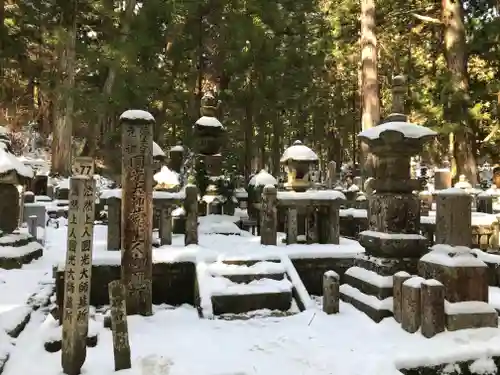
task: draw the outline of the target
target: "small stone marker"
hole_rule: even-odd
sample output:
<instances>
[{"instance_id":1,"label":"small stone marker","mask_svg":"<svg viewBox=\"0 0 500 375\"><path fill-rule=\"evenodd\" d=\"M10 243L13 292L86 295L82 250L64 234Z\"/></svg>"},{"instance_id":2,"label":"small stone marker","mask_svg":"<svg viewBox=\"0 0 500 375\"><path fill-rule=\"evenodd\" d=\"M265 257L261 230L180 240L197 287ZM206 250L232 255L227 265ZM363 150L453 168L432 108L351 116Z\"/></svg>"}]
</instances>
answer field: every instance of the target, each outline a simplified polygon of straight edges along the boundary
<instances>
[{"instance_id":1,"label":"small stone marker","mask_svg":"<svg viewBox=\"0 0 500 375\"><path fill-rule=\"evenodd\" d=\"M453 246L461 246L470 247L472 240L471 207L472 198L468 193L461 189L457 188L449 188L451 189L442 190L436 193L436 217L435 244L445 244Z\"/></svg>"},{"instance_id":2,"label":"small stone marker","mask_svg":"<svg viewBox=\"0 0 500 375\"><path fill-rule=\"evenodd\" d=\"M115 371L118 371L131 368L131 356L128 333L127 317L125 297L126 295L125 288L119 279L108 283L109 292L111 324L113 344Z\"/></svg>"},{"instance_id":3,"label":"small stone marker","mask_svg":"<svg viewBox=\"0 0 500 375\"><path fill-rule=\"evenodd\" d=\"M83 157L79 156L81 157L75 157L74 160L72 167L72 171L73 175L78 175L93 176L94 174L94 159L91 157Z\"/></svg>"},{"instance_id":4,"label":"small stone marker","mask_svg":"<svg viewBox=\"0 0 500 375\"><path fill-rule=\"evenodd\" d=\"M266 245L277 245L277 191L275 186L271 185L268 185L263 188L261 207L261 222L260 226L261 244Z\"/></svg>"},{"instance_id":5,"label":"small stone marker","mask_svg":"<svg viewBox=\"0 0 500 375\"><path fill-rule=\"evenodd\" d=\"M172 206L162 207L160 211L159 236L161 245L172 245Z\"/></svg>"},{"instance_id":6,"label":"small stone marker","mask_svg":"<svg viewBox=\"0 0 500 375\"><path fill-rule=\"evenodd\" d=\"M323 280L323 311L327 314L335 314L339 312L339 300L340 296L339 289L339 275L334 271L331 270L324 273Z\"/></svg>"},{"instance_id":7,"label":"small stone marker","mask_svg":"<svg viewBox=\"0 0 500 375\"><path fill-rule=\"evenodd\" d=\"M185 234L185 245L198 244L198 188L193 185L187 185L185 191L185 197L184 208L186 213Z\"/></svg>"},{"instance_id":8,"label":"small stone marker","mask_svg":"<svg viewBox=\"0 0 500 375\"><path fill-rule=\"evenodd\" d=\"M94 200L95 202L94 187L95 183L92 177L86 176L75 176L70 179L69 207L68 212L68 236L66 260L64 276L64 296L62 322L62 365L65 375L78 375L86 357L86 344L89 320L89 304L92 258L93 236L93 225L95 216Z\"/></svg>"},{"instance_id":9,"label":"small stone marker","mask_svg":"<svg viewBox=\"0 0 500 375\"><path fill-rule=\"evenodd\" d=\"M147 316L152 314L152 292L151 288L152 272L153 191L153 131L154 117L146 111L129 110L120 115L120 121L122 129L122 178L121 223L122 254L121 265L121 279L127 291L127 314L139 314Z\"/></svg>"},{"instance_id":10,"label":"small stone marker","mask_svg":"<svg viewBox=\"0 0 500 375\"><path fill-rule=\"evenodd\" d=\"M30 215L28 219L28 230L30 235L37 239L37 216L35 215Z\"/></svg>"},{"instance_id":11,"label":"small stone marker","mask_svg":"<svg viewBox=\"0 0 500 375\"><path fill-rule=\"evenodd\" d=\"M445 312L445 292L443 284L436 280L431 279L422 282L421 287L421 332L424 337L430 338L436 335L436 334L444 331L446 319Z\"/></svg>"},{"instance_id":12,"label":"small stone marker","mask_svg":"<svg viewBox=\"0 0 500 375\"><path fill-rule=\"evenodd\" d=\"M409 273L401 271L394 274L393 279L393 311L395 320L399 323L401 323L402 296L402 287L403 283L411 277Z\"/></svg>"},{"instance_id":13,"label":"small stone marker","mask_svg":"<svg viewBox=\"0 0 500 375\"><path fill-rule=\"evenodd\" d=\"M297 225L297 208L292 207L287 209L287 231L286 240L288 245L297 243L298 226Z\"/></svg>"},{"instance_id":14,"label":"small stone marker","mask_svg":"<svg viewBox=\"0 0 500 375\"><path fill-rule=\"evenodd\" d=\"M402 286L402 298L401 321L402 328L410 333L414 333L419 329L421 322L421 300L420 293L421 283L425 280L420 277L412 277L404 282Z\"/></svg>"},{"instance_id":15,"label":"small stone marker","mask_svg":"<svg viewBox=\"0 0 500 375\"><path fill-rule=\"evenodd\" d=\"M434 181L435 189L436 191L443 190L451 188L452 184L452 177L451 170L446 168L442 168L444 169L436 169L434 173Z\"/></svg>"}]
</instances>

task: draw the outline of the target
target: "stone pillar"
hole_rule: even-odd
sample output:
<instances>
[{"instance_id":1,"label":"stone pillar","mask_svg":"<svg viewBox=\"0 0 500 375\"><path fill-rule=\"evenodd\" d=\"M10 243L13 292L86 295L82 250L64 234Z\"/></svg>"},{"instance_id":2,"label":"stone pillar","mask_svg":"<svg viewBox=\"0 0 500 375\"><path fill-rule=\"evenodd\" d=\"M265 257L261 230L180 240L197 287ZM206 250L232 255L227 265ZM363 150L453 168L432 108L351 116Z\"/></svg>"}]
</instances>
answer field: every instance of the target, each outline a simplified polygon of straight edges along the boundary
<instances>
[{"instance_id":1,"label":"stone pillar","mask_svg":"<svg viewBox=\"0 0 500 375\"><path fill-rule=\"evenodd\" d=\"M476 208L477 212L487 213L489 214L493 214L493 206L494 196L490 195L486 193L482 193L477 196L476 201Z\"/></svg>"},{"instance_id":2,"label":"stone pillar","mask_svg":"<svg viewBox=\"0 0 500 375\"><path fill-rule=\"evenodd\" d=\"M116 280L109 283L108 286L110 305L111 329L112 329L113 345L115 371L118 371L131 368L131 357L128 333L126 305L126 290L120 280Z\"/></svg>"},{"instance_id":3,"label":"stone pillar","mask_svg":"<svg viewBox=\"0 0 500 375\"><path fill-rule=\"evenodd\" d=\"M11 233L18 227L19 215L20 211L19 206L19 193L17 188L15 185L8 183L0 183L0 230L5 234Z\"/></svg>"},{"instance_id":4,"label":"stone pillar","mask_svg":"<svg viewBox=\"0 0 500 375\"><path fill-rule=\"evenodd\" d=\"M22 227L22 226L24 222L24 204L25 202L24 197L25 199L24 190L24 186L20 185L18 185L19 199L19 210L18 227Z\"/></svg>"},{"instance_id":5,"label":"stone pillar","mask_svg":"<svg viewBox=\"0 0 500 375\"><path fill-rule=\"evenodd\" d=\"M327 223L328 235L327 244L340 244L340 231L339 226L340 222L339 215L339 206L335 203L331 203L328 208L328 218Z\"/></svg>"},{"instance_id":6,"label":"stone pillar","mask_svg":"<svg viewBox=\"0 0 500 375\"><path fill-rule=\"evenodd\" d=\"M260 232L261 240L261 244L266 245L277 245L277 191L275 187L271 185L265 186L262 194L261 213L260 212L261 219Z\"/></svg>"},{"instance_id":7,"label":"stone pillar","mask_svg":"<svg viewBox=\"0 0 500 375\"><path fill-rule=\"evenodd\" d=\"M122 188L121 211L121 228L122 248L121 275L122 281L127 291L127 313L132 315L136 314L147 315L152 315L152 234L153 204L152 199L153 161L152 154L154 117L146 111L125 111L120 118L122 129Z\"/></svg>"},{"instance_id":8,"label":"stone pillar","mask_svg":"<svg viewBox=\"0 0 500 375\"><path fill-rule=\"evenodd\" d=\"M171 215L172 211L172 206L167 206L169 207L164 207L160 208L160 218L159 229L160 245L172 245L172 217Z\"/></svg>"},{"instance_id":9,"label":"stone pillar","mask_svg":"<svg viewBox=\"0 0 500 375\"><path fill-rule=\"evenodd\" d=\"M402 299L402 289L403 283L411 277L410 274L404 271L400 271L393 275L393 312L395 320L399 323L401 323Z\"/></svg>"},{"instance_id":10,"label":"stone pillar","mask_svg":"<svg viewBox=\"0 0 500 375\"><path fill-rule=\"evenodd\" d=\"M34 203L35 201L35 196L33 192L29 191L25 191L24 194L24 203Z\"/></svg>"},{"instance_id":11,"label":"stone pillar","mask_svg":"<svg viewBox=\"0 0 500 375\"><path fill-rule=\"evenodd\" d=\"M297 243L297 236L298 232L297 221L297 208L293 207L289 208L288 207L287 218L287 229L286 240L288 245Z\"/></svg>"},{"instance_id":12,"label":"stone pillar","mask_svg":"<svg viewBox=\"0 0 500 375\"><path fill-rule=\"evenodd\" d=\"M412 277L404 282L402 286L402 297L401 320L401 324L403 329L410 333L414 333L419 329L421 322L421 302L420 291L421 283L425 280L420 277Z\"/></svg>"},{"instance_id":13,"label":"stone pillar","mask_svg":"<svg viewBox=\"0 0 500 375\"><path fill-rule=\"evenodd\" d=\"M94 187L95 183L93 178L85 176L71 177L68 216L68 233L66 259L64 278L64 299L62 311L62 367L65 375L78 375L86 357L86 344L88 329L89 302L92 260L94 209Z\"/></svg>"},{"instance_id":14,"label":"stone pillar","mask_svg":"<svg viewBox=\"0 0 500 375\"><path fill-rule=\"evenodd\" d=\"M443 332L445 328L445 290L443 284L436 280L427 280L421 283L421 332L424 337L430 338L441 332Z\"/></svg>"},{"instance_id":15,"label":"stone pillar","mask_svg":"<svg viewBox=\"0 0 500 375\"><path fill-rule=\"evenodd\" d=\"M333 189L335 185L336 179L336 163L335 161L331 161L328 163L327 178L327 188L329 189Z\"/></svg>"},{"instance_id":16,"label":"stone pillar","mask_svg":"<svg viewBox=\"0 0 500 375\"><path fill-rule=\"evenodd\" d=\"M188 185L185 189L185 195L184 208L186 213L185 232L185 245L198 244L198 188L193 185Z\"/></svg>"},{"instance_id":17,"label":"stone pillar","mask_svg":"<svg viewBox=\"0 0 500 375\"><path fill-rule=\"evenodd\" d=\"M445 244L453 246L463 246L470 247L472 240L471 211L471 196L466 192L460 189L455 188L451 188L440 191L436 193L436 221L435 244Z\"/></svg>"},{"instance_id":18,"label":"stone pillar","mask_svg":"<svg viewBox=\"0 0 500 375\"><path fill-rule=\"evenodd\" d=\"M306 207L306 224L305 229L306 233L306 240L308 244L313 244L318 243L318 215L317 210L313 207Z\"/></svg>"},{"instance_id":19,"label":"stone pillar","mask_svg":"<svg viewBox=\"0 0 500 375\"><path fill-rule=\"evenodd\" d=\"M107 199L108 214L107 235L107 246L108 250L121 250L121 199L116 197L111 197Z\"/></svg>"},{"instance_id":20,"label":"stone pillar","mask_svg":"<svg viewBox=\"0 0 500 375\"><path fill-rule=\"evenodd\" d=\"M30 235L37 239L37 216L35 215L30 215L28 219L28 230Z\"/></svg>"},{"instance_id":21,"label":"stone pillar","mask_svg":"<svg viewBox=\"0 0 500 375\"><path fill-rule=\"evenodd\" d=\"M339 275L331 270L324 273L323 278L323 311L327 314L335 314L339 312L339 300L340 296L339 289Z\"/></svg>"},{"instance_id":22,"label":"stone pillar","mask_svg":"<svg viewBox=\"0 0 500 375\"><path fill-rule=\"evenodd\" d=\"M434 173L434 187L436 191L448 189L452 187L452 179L451 170L446 168L442 168L444 169L436 169Z\"/></svg>"}]
</instances>

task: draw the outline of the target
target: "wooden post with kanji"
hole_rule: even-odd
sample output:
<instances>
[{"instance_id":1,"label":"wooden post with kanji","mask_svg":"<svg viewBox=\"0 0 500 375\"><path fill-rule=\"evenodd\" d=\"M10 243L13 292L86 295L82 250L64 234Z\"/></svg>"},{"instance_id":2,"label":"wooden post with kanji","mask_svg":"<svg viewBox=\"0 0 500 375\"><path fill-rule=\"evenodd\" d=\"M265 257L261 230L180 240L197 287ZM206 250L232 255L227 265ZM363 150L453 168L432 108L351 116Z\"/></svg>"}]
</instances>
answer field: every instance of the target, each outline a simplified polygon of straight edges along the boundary
<instances>
[{"instance_id":1,"label":"wooden post with kanji","mask_svg":"<svg viewBox=\"0 0 500 375\"><path fill-rule=\"evenodd\" d=\"M68 375L78 375L86 357L86 343L88 330L90 289L92 261L93 229L95 196L94 192L95 182L91 176L74 176L70 180L68 219L68 233L67 248L64 278L64 298L62 310L62 364L63 372Z\"/></svg>"},{"instance_id":2,"label":"wooden post with kanji","mask_svg":"<svg viewBox=\"0 0 500 375\"><path fill-rule=\"evenodd\" d=\"M152 194L153 188L153 159L152 155L153 141L153 127L154 119L152 115L145 111L131 110L123 113L120 118L122 129L122 170L121 229L122 247L121 270L121 280L127 291L126 305L128 314L152 315L152 248L153 206Z\"/></svg>"}]
</instances>

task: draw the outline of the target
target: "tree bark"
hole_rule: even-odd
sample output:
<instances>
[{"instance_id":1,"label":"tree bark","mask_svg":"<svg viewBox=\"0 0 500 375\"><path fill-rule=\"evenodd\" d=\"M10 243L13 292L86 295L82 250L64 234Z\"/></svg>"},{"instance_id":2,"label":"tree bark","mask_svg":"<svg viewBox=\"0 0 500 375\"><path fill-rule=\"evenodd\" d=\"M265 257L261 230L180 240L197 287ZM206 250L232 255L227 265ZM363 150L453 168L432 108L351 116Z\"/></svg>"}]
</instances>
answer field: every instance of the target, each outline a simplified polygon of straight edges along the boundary
<instances>
[{"instance_id":1,"label":"tree bark","mask_svg":"<svg viewBox=\"0 0 500 375\"><path fill-rule=\"evenodd\" d=\"M464 22L463 5L461 0L442 0L442 13L444 28L444 51L447 63L448 70L451 77L451 83L447 115L449 121L457 125L454 137L454 144L453 151L457 172L457 176L464 174L473 186L478 183L476 161L473 142L474 138L471 131L471 123L472 119L468 112L470 99L469 94L469 81L467 64L466 37Z\"/></svg>"},{"instance_id":2,"label":"tree bark","mask_svg":"<svg viewBox=\"0 0 500 375\"><path fill-rule=\"evenodd\" d=\"M378 125L380 118L380 105L378 79L377 61L377 41L375 31L375 0L361 0L361 86L362 108L362 131ZM372 176L373 172L373 156L369 154L366 145L361 144L361 164L365 178Z\"/></svg>"},{"instance_id":3,"label":"tree bark","mask_svg":"<svg viewBox=\"0 0 500 375\"><path fill-rule=\"evenodd\" d=\"M73 116L74 103L73 92L75 84L75 71L76 53L75 49L77 26L76 22L77 14L78 0L66 0L62 8L61 22L59 30L59 51L58 81L56 84L56 100L54 108L54 116L55 120L53 132L51 170L52 174L56 174L67 177L71 176L71 163Z\"/></svg>"}]
</instances>

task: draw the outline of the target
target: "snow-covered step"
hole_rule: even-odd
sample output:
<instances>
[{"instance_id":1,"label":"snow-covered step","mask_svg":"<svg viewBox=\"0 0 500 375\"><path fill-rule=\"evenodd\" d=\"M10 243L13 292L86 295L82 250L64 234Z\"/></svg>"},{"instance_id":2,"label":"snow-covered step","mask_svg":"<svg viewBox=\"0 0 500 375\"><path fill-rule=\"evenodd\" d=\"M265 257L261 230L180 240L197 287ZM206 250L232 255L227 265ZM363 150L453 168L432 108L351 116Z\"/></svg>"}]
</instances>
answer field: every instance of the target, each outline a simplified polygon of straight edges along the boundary
<instances>
[{"instance_id":1,"label":"snow-covered step","mask_svg":"<svg viewBox=\"0 0 500 375\"><path fill-rule=\"evenodd\" d=\"M216 276L210 281L211 299L214 314L219 315L229 313L235 314L264 309L286 311L290 309L292 302L292 283L287 279L277 280L262 278L264 279L254 280L248 283L235 283L224 277Z\"/></svg>"},{"instance_id":2,"label":"snow-covered step","mask_svg":"<svg viewBox=\"0 0 500 375\"><path fill-rule=\"evenodd\" d=\"M498 313L492 305L482 301L466 301L464 302L457 302L455 303L445 302L446 326L447 330L452 331L463 329L490 327L498 327Z\"/></svg>"},{"instance_id":3,"label":"snow-covered step","mask_svg":"<svg viewBox=\"0 0 500 375\"><path fill-rule=\"evenodd\" d=\"M281 263L265 261L261 261L250 265L227 264L222 262L216 262L207 265L208 273L212 276L222 276L230 280L235 283L249 283L256 280L264 279L281 280L285 279L285 268Z\"/></svg>"},{"instance_id":4,"label":"snow-covered step","mask_svg":"<svg viewBox=\"0 0 500 375\"><path fill-rule=\"evenodd\" d=\"M206 318L210 318L215 315L230 314L238 314L262 309L286 311L290 310L293 298L292 293L293 285L285 276L278 280L264 277L246 282L235 282L227 277L216 273L219 271L227 272L227 269L201 262L197 264L197 280L198 304L200 315ZM253 271L254 275L263 270L266 266L256 266ZM243 271L236 268L232 268L233 276ZM276 267L273 271L277 271ZM252 271L244 270L246 272Z\"/></svg>"},{"instance_id":5,"label":"snow-covered step","mask_svg":"<svg viewBox=\"0 0 500 375\"><path fill-rule=\"evenodd\" d=\"M351 285L345 284L340 286L340 298L345 302L349 303L354 307L369 316L373 320L378 323L383 319L392 316L393 297L389 297L381 300L372 295L366 294Z\"/></svg>"},{"instance_id":6,"label":"snow-covered step","mask_svg":"<svg viewBox=\"0 0 500 375\"><path fill-rule=\"evenodd\" d=\"M363 268L354 266L348 269L344 275L344 282L349 285L359 290L365 294L377 297L379 300L383 300L393 295L393 276L382 276L373 271L367 270Z\"/></svg>"}]
</instances>

